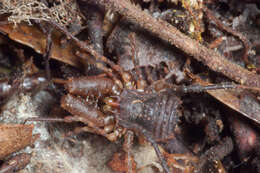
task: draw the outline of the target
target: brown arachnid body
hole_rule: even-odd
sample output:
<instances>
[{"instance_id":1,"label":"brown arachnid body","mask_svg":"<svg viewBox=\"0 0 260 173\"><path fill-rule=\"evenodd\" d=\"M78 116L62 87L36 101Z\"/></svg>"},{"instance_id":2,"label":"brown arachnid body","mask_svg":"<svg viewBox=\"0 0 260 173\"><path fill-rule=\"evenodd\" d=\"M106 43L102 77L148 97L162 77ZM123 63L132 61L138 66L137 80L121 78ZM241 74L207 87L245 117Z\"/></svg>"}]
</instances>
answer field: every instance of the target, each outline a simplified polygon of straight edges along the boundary
<instances>
[{"instance_id":1,"label":"brown arachnid body","mask_svg":"<svg viewBox=\"0 0 260 173\"><path fill-rule=\"evenodd\" d=\"M124 85L117 80L113 80L108 77L89 76L91 77L70 78L65 85L69 93L62 98L61 103L62 108L63 108L75 116L64 117L66 122L80 121L88 125L88 126L75 130L78 132L86 131L102 135L111 141L114 141L126 133L126 129L131 130L142 135L153 145L158 156L166 172L169 173L169 170L157 145L156 141L163 141L174 137L174 130L177 124L179 116L178 108L181 103L180 99L173 94L167 91L156 93L152 93L148 94L134 89L134 82L128 80ZM96 108L90 105L84 100L75 95L87 96L90 95L94 95L101 98L105 95L112 95L109 97L105 97L102 101L104 105L102 109ZM122 77L130 77L129 73L123 72ZM111 114L112 112L113 116L106 116L106 114ZM131 88L131 89L121 87L123 86Z\"/></svg>"},{"instance_id":2,"label":"brown arachnid body","mask_svg":"<svg viewBox=\"0 0 260 173\"><path fill-rule=\"evenodd\" d=\"M228 88L228 85L222 86L217 85L208 87L195 86L189 87L177 87L160 91L155 93L149 88L143 85L137 89L138 81L134 82L128 72L122 72L121 74L124 84L117 79L106 76L93 76L68 79L65 83L65 87L70 93L62 97L61 104L62 107L73 115L65 117L64 122L71 122L78 121L88 125L77 129L74 131L77 133L85 131L102 135L111 141L114 141L118 138L126 134L126 129L134 131L137 134L143 135L153 146L165 172L170 173L170 171L158 147L157 142L174 138L175 130L177 129L180 113L178 109L181 104L181 100L175 95L173 91L176 90L184 92L191 92L202 91L206 89ZM95 96L100 98L103 105L102 108L91 106L83 99L79 97L77 96ZM156 81L153 90L157 90L164 81ZM144 92L138 90L144 90L149 89L152 91ZM140 80L140 84L145 82Z\"/></svg>"},{"instance_id":3,"label":"brown arachnid body","mask_svg":"<svg viewBox=\"0 0 260 173\"><path fill-rule=\"evenodd\" d=\"M68 94L62 97L61 102L61 107L73 115L68 116L63 119L54 118L53 121L73 122L77 121L88 125L74 130L77 133L85 131L101 135L113 142L125 134L124 150L128 150L127 144L131 145L132 133L127 133L132 131L136 134L141 135L152 144L165 172L170 173L170 170L165 159L159 149L157 142L174 138L176 130L178 129L178 123L180 114L179 107L181 104L181 99L174 93L179 92L199 92L210 89L234 88L234 85L216 85L203 87L201 86L177 86L164 82L172 75L171 72L163 79L155 81L149 81L150 85L148 86L141 73L134 53L133 60L135 67L138 80L134 80L134 77L128 72L126 72L120 67L104 57L101 59L111 67L110 70L102 64L95 64L105 72L96 76L87 76L76 78L69 78L68 80L54 79L55 83L64 84ZM100 106L96 106L90 105L83 97L93 96L99 98ZM39 117L34 120L40 120Z\"/></svg>"}]
</instances>

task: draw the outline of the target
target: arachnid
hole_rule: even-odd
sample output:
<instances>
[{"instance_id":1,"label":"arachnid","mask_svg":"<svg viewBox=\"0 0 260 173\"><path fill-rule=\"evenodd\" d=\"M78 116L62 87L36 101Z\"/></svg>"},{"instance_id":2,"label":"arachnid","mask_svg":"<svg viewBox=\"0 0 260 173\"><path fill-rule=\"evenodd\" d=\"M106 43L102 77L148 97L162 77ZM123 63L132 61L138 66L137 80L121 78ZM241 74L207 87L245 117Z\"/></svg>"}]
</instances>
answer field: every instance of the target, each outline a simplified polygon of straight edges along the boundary
<instances>
[{"instance_id":1,"label":"arachnid","mask_svg":"<svg viewBox=\"0 0 260 173\"><path fill-rule=\"evenodd\" d=\"M234 88L234 85L217 85L202 87L204 86L176 86L165 81L172 75L170 71L163 79L155 81L149 81L150 85L148 85L141 72L134 54L133 52L133 61L135 66L137 77L134 78L130 73L125 71L119 66L115 64L107 58L102 57L102 61L111 67L111 69L106 67L101 63L96 63L97 67L104 71L104 73L96 76L87 76L76 78L69 78L68 80L54 79L53 82L63 84L69 93L61 98L61 107L73 115L68 116L63 119L52 119L56 121L74 122L77 121L86 124L86 126L75 129L76 133L85 131L101 135L113 142L125 134L124 150L128 150L131 143L132 135L129 131L135 132L135 134L143 136L146 140L152 144L165 172L170 173L169 167L158 146L158 142L165 141L175 138L175 133L178 129L178 124L180 113L179 108L181 104L181 100L176 94L176 92L199 92L210 89ZM93 96L99 100L98 106L89 104L84 97ZM35 119L40 121L40 118ZM152 79L152 77L147 78Z\"/></svg>"},{"instance_id":2,"label":"arachnid","mask_svg":"<svg viewBox=\"0 0 260 173\"><path fill-rule=\"evenodd\" d=\"M71 116L67 116L61 121L70 122L78 121L86 124L86 126L78 128L74 131L77 133L85 131L97 134L104 136L111 141L114 141L126 134L129 135L129 133L125 133L130 130L135 132L135 134L144 136L145 139L152 144L165 172L170 173L170 170L164 158L159 149L157 142L175 138L175 133L178 128L178 123L180 114L179 107L181 105L181 101L179 97L174 94L178 91L183 92L197 92L209 89L227 88L234 87L231 85L217 85L204 87L198 86L179 87L166 83L164 79L155 81L150 85L148 86L140 73L137 73L139 80L135 80L131 74L122 70L119 66L113 66L111 67L119 73L113 73L105 68L101 69L106 73L96 76L87 76L76 78L70 78L67 80L56 80L56 83L63 83L68 92L69 93L61 98L61 107L73 115ZM100 99L99 100L98 106L90 105L83 97L93 96ZM126 140L127 139L132 137L125 136Z\"/></svg>"},{"instance_id":3,"label":"arachnid","mask_svg":"<svg viewBox=\"0 0 260 173\"><path fill-rule=\"evenodd\" d=\"M65 117L65 121L68 122L79 121L88 125L76 130L78 132L86 131L102 135L111 141L114 141L125 134L127 130L131 130L139 135L143 135L153 146L165 172L170 173L170 171L165 160L159 150L157 142L175 138L175 131L178 130L178 123L180 114L179 107L182 104L180 98L175 95L174 88L159 91L155 93L149 92L138 91L136 86L137 81L131 81L132 78L130 74L126 72L122 72L121 76L124 80L124 83L115 78L114 79L108 76L93 76L68 79L65 83L65 87L70 93L62 97L61 104L62 107L74 116ZM100 102L103 106L101 108L90 105L83 99L77 96L93 96L93 95L100 98ZM200 90L211 89L210 87L193 86L191 87L175 87L176 90L187 92L202 91ZM212 88L226 88L231 87L228 85L217 85ZM163 84L163 81L157 82L154 89L157 90L159 85ZM145 91L148 87L141 85ZM141 80L138 82L145 82Z\"/></svg>"}]
</instances>

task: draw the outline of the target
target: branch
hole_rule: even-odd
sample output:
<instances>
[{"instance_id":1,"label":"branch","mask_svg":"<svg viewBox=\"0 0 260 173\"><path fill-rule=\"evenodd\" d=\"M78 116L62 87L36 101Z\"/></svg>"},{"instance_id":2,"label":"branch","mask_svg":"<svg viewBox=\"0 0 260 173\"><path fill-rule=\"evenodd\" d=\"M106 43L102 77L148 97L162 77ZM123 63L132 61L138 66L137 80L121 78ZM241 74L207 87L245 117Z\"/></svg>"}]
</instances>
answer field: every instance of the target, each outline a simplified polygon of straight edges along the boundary
<instances>
[{"instance_id":1,"label":"branch","mask_svg":"<svg viewBox=\"0 0 260 173\"><path fill-rule=\"evenodd\" d=\"M217 52L206 47L198 43L197 41L190 38L182 33L176 28L163 20L154 18L147 13L139 9L126 0L98 0L94 1L107 9L110 9L124 16L129 20L134 23L139 25L143 28L147 30L163 40L180 49L186 53L192 56L197 60L201 62L212 70L221 73L231 79L242 84L245 84L249 86L260 87L260 76L243 68L240 66L229 61L224 57Z\"/></svg>"}]
</instances>

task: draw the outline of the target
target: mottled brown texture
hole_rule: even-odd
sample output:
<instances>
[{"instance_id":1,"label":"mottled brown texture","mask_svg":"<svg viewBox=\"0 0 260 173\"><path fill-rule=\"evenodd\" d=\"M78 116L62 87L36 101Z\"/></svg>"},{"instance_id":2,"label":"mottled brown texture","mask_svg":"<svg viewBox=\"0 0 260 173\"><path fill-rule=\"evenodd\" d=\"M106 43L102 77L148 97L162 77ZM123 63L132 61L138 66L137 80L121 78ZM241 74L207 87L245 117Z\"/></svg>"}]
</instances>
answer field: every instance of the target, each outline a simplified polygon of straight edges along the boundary
<instances>
[{"instance_id":1,"label":"mottled brown texture","mask_svg":"<svg viewBox=\"0 0 260 173\"><path fill-rule=\"evenodd\" d=\"M29 125L11 124L1 124L0 127L0 158L3 158L7 156L12 153L16 152L24 148L32 143L33 141L32 131L34 127L33 125Z\"/></svg>"}]
</instances>

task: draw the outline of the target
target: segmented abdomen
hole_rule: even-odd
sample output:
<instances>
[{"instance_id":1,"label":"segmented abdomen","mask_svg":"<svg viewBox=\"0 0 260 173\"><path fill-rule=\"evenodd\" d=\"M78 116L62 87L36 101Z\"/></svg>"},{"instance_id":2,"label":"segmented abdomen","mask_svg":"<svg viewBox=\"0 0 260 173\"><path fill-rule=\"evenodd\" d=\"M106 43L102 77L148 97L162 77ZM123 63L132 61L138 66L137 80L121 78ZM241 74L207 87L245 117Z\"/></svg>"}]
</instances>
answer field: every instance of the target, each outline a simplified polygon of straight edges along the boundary
<instances>
[{"instance_id":1,"label":"segmented abdomen","mask_svg":"<svg viewBox=\"0 0 260 173\"><path fill-rule=\"evenodd\" d=\"M150 94L133 91L124 91L121 96L120 109L120 116L125 120L135 123L144 128L152 134L155 140L163 141L170 138L174 136L174 131L176 127L177 123L179 119L179 112L178 108L181 103L180 99L176 96L167 92L162 92L158 94Z\"/></svg>"}]
</instances>

